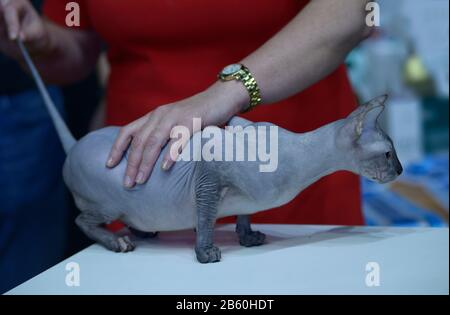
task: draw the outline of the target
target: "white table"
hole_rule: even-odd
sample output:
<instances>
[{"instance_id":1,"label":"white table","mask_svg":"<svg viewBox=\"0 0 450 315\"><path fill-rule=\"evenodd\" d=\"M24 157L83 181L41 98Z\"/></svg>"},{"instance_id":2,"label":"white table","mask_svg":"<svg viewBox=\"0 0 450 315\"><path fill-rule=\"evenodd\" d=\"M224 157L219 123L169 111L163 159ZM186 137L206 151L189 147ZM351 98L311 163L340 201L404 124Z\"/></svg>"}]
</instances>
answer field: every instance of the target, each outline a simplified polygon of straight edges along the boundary
<instances>
[{"instance_id":1,"label":"white table","mask_svg":"<svg viewBox=\"0 0 450 315\"><path fill-rule=\"evenodd\" d=\"M244 248L239 246L232 226L227 225L216 230L216 244L222 248L222 262L204 265L196 262L193 248L195 236L193 231L162 233L155 239L137 241L137 249L130 253L113 253L97 245L91 246L8 292L7 294L217 294L449 294L449 232L447 228L402 228L278 225L260 225L254 227L268 234L268 243L260 247ZM68 272L65 268L68 262L77 262L80 268L80 286L67 286L65 280ZM379 267L379 286L367 286L366 281L367 276L366 265L374 261Z\"/></svg>"}]
</instances>

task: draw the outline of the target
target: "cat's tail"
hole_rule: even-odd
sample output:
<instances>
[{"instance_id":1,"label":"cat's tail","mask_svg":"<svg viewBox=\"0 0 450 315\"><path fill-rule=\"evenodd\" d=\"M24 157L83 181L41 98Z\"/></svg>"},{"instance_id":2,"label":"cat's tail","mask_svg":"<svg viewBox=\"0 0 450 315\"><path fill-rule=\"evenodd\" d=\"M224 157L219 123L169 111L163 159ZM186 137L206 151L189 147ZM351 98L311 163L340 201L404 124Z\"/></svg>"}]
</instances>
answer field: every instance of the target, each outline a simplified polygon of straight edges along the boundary
<instances>
[{"instance_id":1,"label":"cat's tail","mask_svg":"<svg viewBox=\"0 0 450 315\"><path fill-rule=\"evenodd\" d=\"M44 101L46 107L49 113L61 142L66 153L67 154L70 150L76 143L76 140L68 128L65 122L58 111L47 90L36 68L29 55L27 50L23 44L19 39L18 44L28 67L34 79L40 93Z\"/></svg>"}]
</instances>

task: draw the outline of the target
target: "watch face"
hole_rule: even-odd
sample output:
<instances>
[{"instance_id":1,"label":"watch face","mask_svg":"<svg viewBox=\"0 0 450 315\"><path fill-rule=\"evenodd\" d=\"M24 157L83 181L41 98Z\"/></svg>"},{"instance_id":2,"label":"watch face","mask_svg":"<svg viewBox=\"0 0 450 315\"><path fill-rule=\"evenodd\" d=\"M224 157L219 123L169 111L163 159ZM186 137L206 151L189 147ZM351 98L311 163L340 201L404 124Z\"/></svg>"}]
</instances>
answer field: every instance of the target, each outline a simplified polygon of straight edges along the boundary
<instances>
[{"instance_id":1,"label":"watch face","mask_svg":"<svg viewBox=\"0 0 450 315\"><path fill-rule=\"evenodd\" d=\"M230 75L235 73L241 69L243 67L239 64L232 64L227 66L222 70L222 74L225 75Z\"/></svg>"}]
</instances>

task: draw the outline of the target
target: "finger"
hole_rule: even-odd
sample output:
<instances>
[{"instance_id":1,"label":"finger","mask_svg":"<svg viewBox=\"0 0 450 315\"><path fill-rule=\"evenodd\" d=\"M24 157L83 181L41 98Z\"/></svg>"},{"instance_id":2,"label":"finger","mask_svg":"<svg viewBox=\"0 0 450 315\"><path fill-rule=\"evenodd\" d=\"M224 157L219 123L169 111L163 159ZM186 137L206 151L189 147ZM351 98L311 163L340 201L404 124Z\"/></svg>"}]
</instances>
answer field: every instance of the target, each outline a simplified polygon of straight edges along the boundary
<instances>
[{"instance_id":1,"label":"finger","mask_svg":"<svg viewBox=\"0 0 450 315\"><path fill-rule=\"evenodd\" d=\"M108 159L106 163L106 166L111 168L114 167L120 162L132 139L132 133L135 131L131 128L127 129L127 127L123 127L120 131L118 136L115 141L111 149Z\"/></svg>"},{"instance_id":2,"label":"finger","mask_svg":"<svg viewBox=\"0 0 450 315\"><path fill-rule=\"evenodd\" d=\"M131 142L129 152L124 182L124 187L130 188L134 186L136 182L136 177L143 157L143 153L148 137L159 123L158 115L151 114L149 117L144 120L144 123L137 133L135 133Z\"/></svg>"},{"instance_id":3,"label":"finger","mask_svg":"<svg viewBox=\"0 0 450 315\"><path fill-rule=\"evenodd\" d=\"M186 139L184 138L180 139L171 139L168 144L168 149L163 159L162 165L162 169L167 171L168 170L175 164L179 156L182 152L185 147L189 142L190 137Z\"/></svg>"},{"instance_id":4,"label":"finger","mask_svg":"<svg viewBox=\"0 0 450 315\"><path fill-rule=\"evenodd\" d=\"M189 124L185 123L180 124L175 126L171 129L170 134L171 139L168 144L168 150L163 158L162 167L163 170L169 170L175 163L185 147L188 143L193 133L191 128L190 128ZM195 129L200 129L200 126L194 126Z\"/></svg>"},{"instance_id":5,"label":"finger","mask_svg":"<svg viewBox=\"0 0 450 315\"><path fill-rule=\"evenodd\" d=\"M124 182L124 187L130 188L134 186L136 182L137 175L143 156L146 140L150 132L152 127L149 124L148 129L146 125L138 134L134 135L130 145L130 149L128 157L127 165Z\"/></svg>"},{"instance_id":6,"label":"finger","mask_svg":"<svg viewBox=\"0 0 450 315\"><path fill-rule=\"evenodd\" d=\"M132 139L132 135L136 132L141 129L146 122L149 116L152 112L144 116L133 122L125 127L122 127L112 147L106 163L106 167L115 167L120 161L123 157L124 153L128 148Z\"/></svg>"},{"instance_id":7,"label":"finger","mask_svg":"<svg viewBox=\"0 0 450 315\"><path fill-rule=\"evenodd\" d=\"M15 59L20 59L21 56L16 43L12 41L9 40L8 30L7 29L3 14L1 4L0 6L0 52L6 54L6 55Z\"/></svg>"},{"instance_id":8,"label":"finger","mask_svg":"<svg viewBox=\"0 0 450 315\"><path fill-rule=\"evenodd\" d=\"M14 5L12 1L8 0L1 0L2 2L3 9L4 13L3 14L8 32L9 38L11 40L16 40L18 36L20 28L19 12L18 8Z\"/></svg>"},{"instance_id":9,"label":"finger","mask_svg":"<svg viewBox=\"0 0 450 315\"><path fill-rule=\"evenodd\" d=\"M148 137L158 124L159 120L158 115L154 115L152 111L150 114L145 116L141 118L135 122L135 126L140 128L133 136L130 146L125 177L124 182L124 186L130 188L134 186L135 184L137 173L141 163L144 149L146 141Z\"/></svg>"},{"instance_id":10,"label":"finger","mask_svg":"<svg viewBox=\"0 0 450 315\"><path fill-rule=\"evenodd\" d=\"M155 164L160 154L162 148L167 142L169 136L170 128L160 128L150 134L147 140L144 151L142 160L140 165L138 174L136 180L137 184L142 184L146 182L150 176L153 170Z\"/></svg>"},{"instance_id":11,"label":"finger","mask_svg":"<svg viewBox=\"0 0 450 315\"><path fill-rule=\"evenodd\" d=\"M168 149L166 153L163 158L162 165L161 164L162 169L166 171L170 169L175 163L185 147L188 144L191 137L191 132L186 134L182 132L176 132L173 127L170 137L171 139L167 145ZM178 135L179 137L174 136Z\"/></svg>"}]
</instances>

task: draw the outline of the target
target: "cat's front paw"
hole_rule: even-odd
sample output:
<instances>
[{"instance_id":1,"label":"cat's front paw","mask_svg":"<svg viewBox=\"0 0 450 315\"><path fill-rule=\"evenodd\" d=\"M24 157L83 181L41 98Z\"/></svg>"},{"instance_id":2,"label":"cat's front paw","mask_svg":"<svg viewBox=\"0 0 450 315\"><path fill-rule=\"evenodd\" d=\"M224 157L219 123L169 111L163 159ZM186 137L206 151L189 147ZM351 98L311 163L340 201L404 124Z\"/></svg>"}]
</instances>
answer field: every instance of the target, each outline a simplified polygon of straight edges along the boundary
<instances>
[{"instance_id":1,"label":"cat's front paw","mask_svg":"<svg viewBox=\"0 0 450 315\"><path fill-rule=\"evenodd\" d=\"M213 245L205 247L196 247L195 252L196 252L197 260L201 263L212 263L220 261L221 257L221 252L219 248Z\"/></svg>"},{"instance_id":2,"label":"cat's front paw","mask_svg":"<svg viewBox=\"0 0 450 315\"><path fill-rule=\"evenodd\" d=\"M239 242L241 246L250 247L254 246L258 246L264 244L266 236L262 233L258 231L252 231L244 233L243 233L239 235Z\"/></svg>"}]
</instances>

